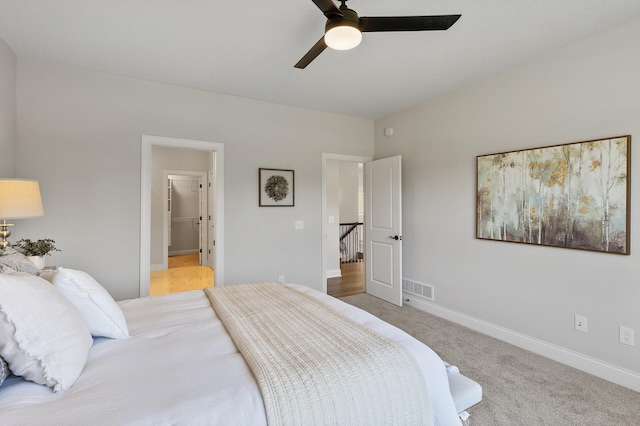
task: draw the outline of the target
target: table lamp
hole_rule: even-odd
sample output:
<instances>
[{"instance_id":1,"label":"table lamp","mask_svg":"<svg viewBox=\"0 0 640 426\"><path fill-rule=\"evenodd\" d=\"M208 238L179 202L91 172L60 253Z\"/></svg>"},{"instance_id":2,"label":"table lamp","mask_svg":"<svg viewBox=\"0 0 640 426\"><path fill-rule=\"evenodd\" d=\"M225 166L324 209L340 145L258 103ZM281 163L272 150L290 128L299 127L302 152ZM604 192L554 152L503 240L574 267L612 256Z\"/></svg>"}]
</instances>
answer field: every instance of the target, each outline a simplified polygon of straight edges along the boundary
<instances>
[{"instance_id":1,"label":"table lamp","mask_svg":"<svg viewBox=\"0 0 640 426\"><path fill-rule=\"evenodd\" d=\"M7 239L11 234L9 227L14 225L6 223L6 219L17 219L43 216L43 210L39 186L38 182L33 180L13 179L0 179L0 220L0 250L10 245Z\"/></svg>"}]
</instances>

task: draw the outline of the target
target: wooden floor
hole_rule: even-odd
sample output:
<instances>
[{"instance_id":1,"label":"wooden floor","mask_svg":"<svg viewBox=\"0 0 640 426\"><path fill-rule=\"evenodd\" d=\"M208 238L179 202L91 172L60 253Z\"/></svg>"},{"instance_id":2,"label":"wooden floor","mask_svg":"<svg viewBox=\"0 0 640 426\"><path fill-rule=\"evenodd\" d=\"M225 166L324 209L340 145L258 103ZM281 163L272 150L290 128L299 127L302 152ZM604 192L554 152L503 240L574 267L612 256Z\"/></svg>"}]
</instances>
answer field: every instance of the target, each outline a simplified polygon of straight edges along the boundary
<instances>
[{"instance_id":1,"label":"wooden floor","mask_svg":"<svg viewBox=\"0 0 640 426\"><path fill-rule=\"evenodd\" d=\"M214 283L214 279L213 268L200 266L198 260L198 254L189 254L169 257L168 262L168 269L160 271L152 271L150 282L150 295L154 296L200 289L207 287L213 287Z\"/></svg>"},{"instance_id":2,"label":"wooden floor","mask_svg":"<svg viewBox=\"0 0 640 426\"><path fill-rule=\"evenodd\" d=\"M150 287L150 295L154 296L166 294L201 289L214 286L214 276L212 268L199 266L197 254L168 257L168 270L151 272ZM342 277L330 278L327 281L327 294L336 297L341 297L363 293L365 289L365 279L364 262L356 262L352 263L343 263L341 267Z\"/></svg>"},{"instance_id":3,"label":"wooden floor","mask_svg":"<svg viewBox=\"0 0 640 426\"><path fill-rule=\"evenodd\" d=\"M342 276L340 277L327 279L327 293L332 296L337 297L343 297L356 294L365 293L365 277L364 262L354 262L352 263L342 263L341 268Z\"/></svg>"}]
</instances>

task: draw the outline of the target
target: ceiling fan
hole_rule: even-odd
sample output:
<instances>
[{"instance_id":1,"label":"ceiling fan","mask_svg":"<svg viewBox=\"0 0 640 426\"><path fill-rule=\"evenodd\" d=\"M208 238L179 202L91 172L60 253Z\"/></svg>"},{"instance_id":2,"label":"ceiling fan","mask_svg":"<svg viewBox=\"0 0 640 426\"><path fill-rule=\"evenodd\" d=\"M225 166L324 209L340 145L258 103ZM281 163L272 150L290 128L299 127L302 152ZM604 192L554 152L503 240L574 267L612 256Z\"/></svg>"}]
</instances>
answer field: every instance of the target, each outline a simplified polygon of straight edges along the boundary
<instances>
[{"instance_id":1,"label":"ceiling fan","mask_svg":"<svg viewBox=\"0 0 640 426\"><path fill-rule=\"evenodd\" d=\"M324 14L327 19L324 36L310 49L294 67L303 69L328 47L338 50L347 50L357 46L361 42L362 32L416 31L448 30L462 15L414 16L380 17L359 17L357 13L346 6L346 0L339 0L341 4L339 8L330 0L312 0Z\"/></svg>"}]
</instances>

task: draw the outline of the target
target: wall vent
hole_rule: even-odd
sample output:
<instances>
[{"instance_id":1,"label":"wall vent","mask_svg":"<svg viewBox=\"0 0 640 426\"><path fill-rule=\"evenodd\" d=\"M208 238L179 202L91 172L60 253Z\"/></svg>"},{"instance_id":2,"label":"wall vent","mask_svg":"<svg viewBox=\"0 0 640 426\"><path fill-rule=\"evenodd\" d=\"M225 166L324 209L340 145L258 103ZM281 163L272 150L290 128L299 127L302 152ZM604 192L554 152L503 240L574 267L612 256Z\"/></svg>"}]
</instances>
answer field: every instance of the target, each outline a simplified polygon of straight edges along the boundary
<instances>
[{"instance_id":1,"label":"wall vent","mask_svg":"<svg viewBox=\"0 0 640 426\"><path fill-rule=\"evenodd\" d=\"M402 278L402 286L403 292L407 293L414 296L432 301L434 301L434 286L427 284L421 283L410 279Z\"/></svg>"}]
</instances>

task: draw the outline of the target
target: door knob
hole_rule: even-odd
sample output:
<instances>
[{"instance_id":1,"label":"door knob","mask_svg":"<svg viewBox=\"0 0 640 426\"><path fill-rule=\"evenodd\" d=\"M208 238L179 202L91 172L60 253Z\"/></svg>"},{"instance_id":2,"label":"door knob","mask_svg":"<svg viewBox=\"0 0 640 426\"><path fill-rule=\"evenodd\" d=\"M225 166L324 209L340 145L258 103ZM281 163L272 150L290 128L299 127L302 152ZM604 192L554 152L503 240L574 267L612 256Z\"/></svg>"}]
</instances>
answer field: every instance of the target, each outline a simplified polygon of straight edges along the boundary
<instances>
[{"instance_id":1,"label":"door knob","mask_svg":"<svg viewBox=\"0 0 640 426\"><path fill-rule=\"evenodd\" d=\"M393 239L397 241L398 240L402 240L402 237L400 237L397 235L393 236L389 236L387 237Z\"/></svg>"}]
</instances>

